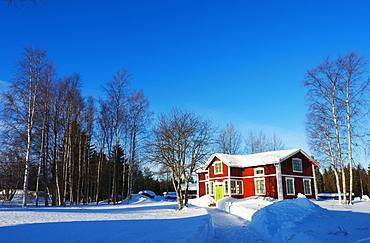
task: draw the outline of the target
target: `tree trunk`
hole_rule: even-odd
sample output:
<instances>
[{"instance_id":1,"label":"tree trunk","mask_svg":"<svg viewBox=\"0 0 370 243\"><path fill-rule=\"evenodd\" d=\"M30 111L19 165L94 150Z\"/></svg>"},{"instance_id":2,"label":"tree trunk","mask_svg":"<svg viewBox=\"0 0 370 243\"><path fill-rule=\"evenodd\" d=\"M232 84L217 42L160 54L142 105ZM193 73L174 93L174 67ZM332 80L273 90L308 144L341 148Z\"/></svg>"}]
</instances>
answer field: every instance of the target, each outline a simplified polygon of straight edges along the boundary
<instances>
[{"instance_id":1,"label":"tree trunk","mask_svg":"<svg viewBox=\"0 0 370 243\"><path fill-rule=\"evenodd\" d=\"M332 113L335 132L335 136L337 151L337 157L339 160L340 167L341 169L343 193L343 204L347 204L346 191L346 184L345 179L346 177L344 168L344 164L342 156L341 146L340 135L338 120L336 113L335 100L335 96L333 96L331 97L332 101Z\"/></svg>"},{"instance_id":2,"label":"tree trunk","mask_svg":"<svg viewBox=\"0 0 370 243\"><path fill-rule=\"evenodd\" d=\"M97 172L96 188L96 192L95 199L97 206L99 203L100 186L101 167L101 166L104 154L103 155L103 150L101 150L99 156Z\"/></svg>"},{"instance_id":3,"label":"tree trunk","mask_svg":"<svg viewBox=\"0 0 370 243\"><path fill-rule=\"evenodd\" d=\"M188 191L189 187L188 189L189 183L189 181L187 180L185 180L185 197L184 204L187 208L188 204Z\"/></svg>"},{"instance_id":4,"label":"tree trunk","mask_svg":"<svg viewBox=\"0 0 370 243\"><path fill-rule=\"evenodd\" d=\"M82 145L82 135L80 135L79 138L78 161L78 176L77 180L76 197L76 203L79 204L80 202L81 185L82 175L82 152L83 154Z\"/></svg>"},{"instance_id":5,"label":"tree trunk","mask_svg":"<svg viewBox=\"0 0 370 243\"><path fill-rule=\"evenodd\" d=\"M347 127L347 136L348 156L348 160L350 176L349 195L349 204L352 204L353 181L353 166L352 141L351 114L351 110L349 100L349 85L347 81L346 86L346 108L347 115L346 113Z\"/></svg>"}]
</instances>

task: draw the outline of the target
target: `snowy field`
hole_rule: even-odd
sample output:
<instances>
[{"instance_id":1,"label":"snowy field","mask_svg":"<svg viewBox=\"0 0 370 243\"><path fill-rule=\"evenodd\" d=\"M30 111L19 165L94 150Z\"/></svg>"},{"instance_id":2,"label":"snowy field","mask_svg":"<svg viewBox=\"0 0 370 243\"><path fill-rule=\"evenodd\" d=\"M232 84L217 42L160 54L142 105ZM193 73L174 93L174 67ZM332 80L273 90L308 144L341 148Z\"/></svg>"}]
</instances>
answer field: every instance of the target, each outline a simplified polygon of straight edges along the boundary
<instances>
[{"instance_id":1,"label":"snowy field","mask_svg":"<svg viewBox=\"0 0 370 243\"><path fill-rule=\"evenodd\" d=\"M210 217L205 209L197 207L188 208L182 211L177 211L177 206L175 202L161 201L155 201L140 195L134 195L133 199L129 205L123 204L112 205L102 204L98 206L77 206L38 208L31 208L23 209L19 207L0 207L0 242L197 242L199 238L202 243L209 237L210 229Z\"/></svg>"},{"instance_id":2,"label":"snowy field","mask_svg":"<svg viewBox=\"0 0 370 243\"><path fill-rule=\"evenodd\" d=\"M218 203L217 208L207 207L213 200L206 197L191 200L191 206L179 212L175 202L165 201L161 197L157 197L153 200L141 195L134 195L133 200L128 204L108 205L103 203L98 206L77 206L38 208L32 207L25 209L15 206L4 205L0 206L0 242L200 242L311 242L370 242L370 200L356 200L353 205L341 206L336 200L312 201L302 198L292 200L278 201L269 198L255 197L240 200L229 198L221 199Z\"/></svg>"}]
</instances>

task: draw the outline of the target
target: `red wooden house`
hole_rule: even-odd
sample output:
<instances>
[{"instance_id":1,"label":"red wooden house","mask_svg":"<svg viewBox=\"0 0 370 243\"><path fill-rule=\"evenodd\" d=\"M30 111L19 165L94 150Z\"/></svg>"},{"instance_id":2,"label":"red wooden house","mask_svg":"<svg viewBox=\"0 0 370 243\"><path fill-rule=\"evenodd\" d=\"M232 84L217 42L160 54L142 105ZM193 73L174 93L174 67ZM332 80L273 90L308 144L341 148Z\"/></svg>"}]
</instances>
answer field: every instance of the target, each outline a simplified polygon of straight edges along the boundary
<instances>
[{"instance_id":1,"label":"red wooden house","mask_svg":"<svg viewBox=\"0 0 370 243\"><path fill-rule=\"evenodd\" d=\"M315 175L315 168L319 168L319 164L313 160L310 156L300 149L294 149L290 150L281 150L248 155L231 155L218 153L211 155L208 161L197 169L198 179L198 196L209 195L218 200L224 197L243 198L254 196L272 197L280 200L296 198L298 193L305 194L307 198L317 198L317 193Z\"/></svg>"}]
</instances>

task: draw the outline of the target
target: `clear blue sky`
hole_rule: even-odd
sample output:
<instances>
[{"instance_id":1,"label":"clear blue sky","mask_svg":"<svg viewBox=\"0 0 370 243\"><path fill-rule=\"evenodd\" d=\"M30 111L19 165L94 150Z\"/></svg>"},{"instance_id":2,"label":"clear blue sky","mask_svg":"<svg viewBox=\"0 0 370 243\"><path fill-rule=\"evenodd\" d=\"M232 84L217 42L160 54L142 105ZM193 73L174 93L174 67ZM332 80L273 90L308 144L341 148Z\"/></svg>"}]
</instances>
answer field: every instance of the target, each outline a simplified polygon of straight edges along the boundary
<instances>
[{"instance_id":1,"label":"clear blue sky","mask_svg":"<svg viewBox=\"0 0 370 243\"><path fill-rule=\"evenodd\" d=\"M304 121L307 108L304 104L305 89L301 82L307 69L315 68L327 55L346 54L352 50L370 58L370 1L313 0L309 1L293 0L288 1L204 0L46 0L50 3L37 6L26 4L24 8L8 7L6 2L0 1L0 21L1 25L0 44L0 81L9 82L17 55L21 52L23 47L31 45L45 50L54 61L60 75L69 74L76 72L82 75L85 95L99 95L102 84L121 68L126 67L133 76L132 85L136 89L143 88L151 103L154 113L167 112L174 106L194 111L222 126L231 121L245 135L251 129L257 131L262 130L268 134L275 133L283 139L289 148L301 148L308 150L304 128Z\"/></svg>"}]
</instances>

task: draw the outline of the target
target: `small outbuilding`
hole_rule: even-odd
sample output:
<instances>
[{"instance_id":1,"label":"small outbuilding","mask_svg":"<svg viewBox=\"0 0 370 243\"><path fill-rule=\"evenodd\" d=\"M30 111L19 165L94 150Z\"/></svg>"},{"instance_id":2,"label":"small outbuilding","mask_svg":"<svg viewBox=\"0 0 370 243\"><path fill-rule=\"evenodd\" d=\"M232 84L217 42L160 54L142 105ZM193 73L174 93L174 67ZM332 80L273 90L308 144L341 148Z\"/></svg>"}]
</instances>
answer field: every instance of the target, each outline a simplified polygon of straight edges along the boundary
<instances>
[{"instance_id":1,"label":"small outbuilding","mask_svg":"<svg viewBox=\"0 0 370 243\"><path fill-rule=\"evenodd\" d=\"M243 198L254 196L258 196L271 197L280 200L297 198L298 193L305 194L307 198L313 198L317 199L317 190L315 176L315 168L319 168L319 164L301 149L285 150L275 151L246 155L232 155L217 153L211 155L207 162L199 167L197 171L198 179L198 196L210 195L218 200L224 197Z\"/></svg>"}]
</instances>

